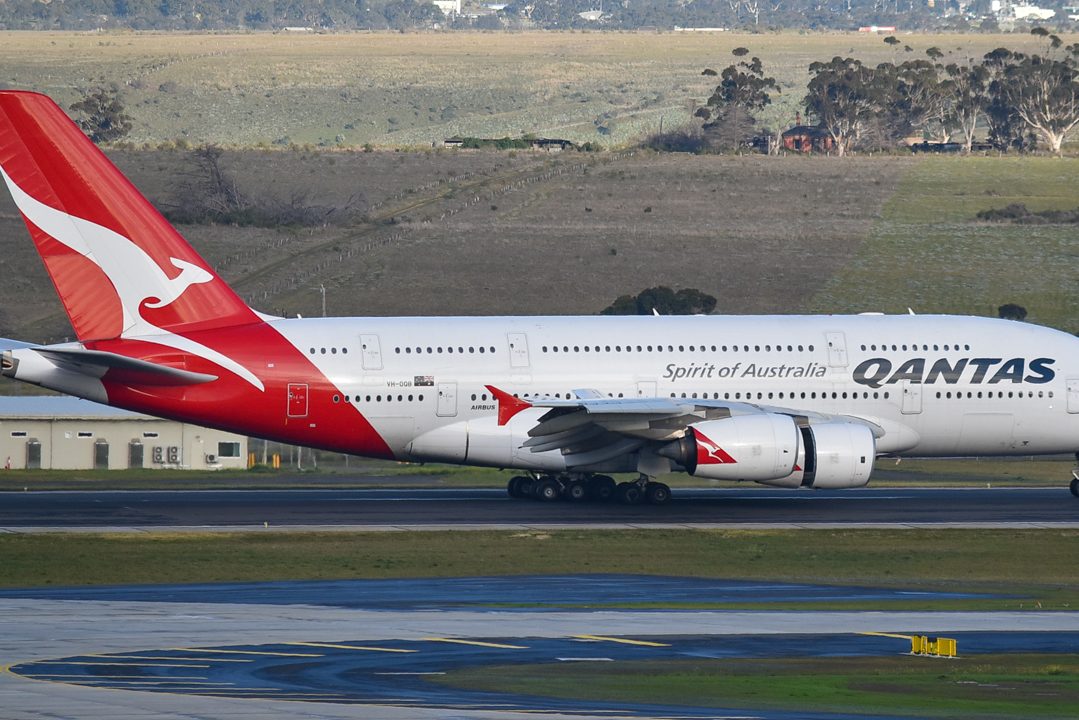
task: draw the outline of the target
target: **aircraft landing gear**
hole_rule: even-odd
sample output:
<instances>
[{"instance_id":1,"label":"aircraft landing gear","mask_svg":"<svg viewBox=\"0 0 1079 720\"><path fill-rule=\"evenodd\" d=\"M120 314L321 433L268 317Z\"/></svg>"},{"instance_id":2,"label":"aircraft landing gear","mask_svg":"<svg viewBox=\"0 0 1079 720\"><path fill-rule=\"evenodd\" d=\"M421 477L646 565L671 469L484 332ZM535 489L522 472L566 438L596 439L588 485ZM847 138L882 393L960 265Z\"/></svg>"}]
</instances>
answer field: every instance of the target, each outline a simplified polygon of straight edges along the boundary
<instances>
[{"instance_id":1,"label":"aircraft landing gear","mask_svg":"<svg viewBox=\"0 0 1079 720\"><path fill-rule=\"evenodd\" d=\"M507 492L511 498L520 499L529 498L548 502L560 499L572 502L592 501L603 502L614 500L631 505L646 503L654 505L664 505L671 499L671 490L666 484L652 481L643 475L635 481L616 484L613 478L605 475L582 474L513 476L507 483Z\"/></svg>"},{"instance_id":2,"label":"aircraft landing gear","mask_svg":"<svg viewBox=\"0 0 1079 720\"><path fill-rule=\"evenodd\" d=\"M526 476L515 476L508 481L507 490L510 497L519 499L530 497L533 483L533 478Z\"/></svg>"},{"instance_id":3,"label":"aircraft landing gear","mask_svg":"<svg viewBox=\"0 0 1079 720\"><path fill-rule=\"evenodd\" d=\"M625 482L618 485L616 492L617 497L623 504L635 505L644 502L654 505L662 505L667 503L671 497L670 487L665 484L649 480L647 476L641 475L636 482Z\"/></svg>"},{"instance_id":4,"label":"aircraft landing gear","mask_svg":"<svg viewBox=\"0 0 1079 720\"><path fill-rule=\"evenodd\" d=\"M1077 467L1072 472L1072 479L1070 483L1070 491L1075 497L1079 498L1079 452L1076 453Z\"/></svg>"}]
</instances>

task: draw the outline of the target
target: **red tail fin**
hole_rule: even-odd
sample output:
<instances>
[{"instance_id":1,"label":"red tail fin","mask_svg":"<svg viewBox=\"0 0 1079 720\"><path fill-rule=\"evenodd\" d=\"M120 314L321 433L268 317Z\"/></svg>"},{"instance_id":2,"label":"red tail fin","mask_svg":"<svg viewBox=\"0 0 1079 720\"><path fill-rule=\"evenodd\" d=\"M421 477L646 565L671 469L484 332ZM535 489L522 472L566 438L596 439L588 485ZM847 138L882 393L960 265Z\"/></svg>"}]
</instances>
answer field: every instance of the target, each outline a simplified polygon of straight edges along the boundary
<instances>
[{"instance_id":1,"label":"red tail fin","mask_svg":"<svg viewBox=\"0 0 1079 720\"><path fill-rule=\"evenodd\" d=\"M5 91L0 92L0 172L25 220L80 341L193 330L258 322L258 316L241 300L49 97L34 93Z\"/></svg>"}]
</instances>

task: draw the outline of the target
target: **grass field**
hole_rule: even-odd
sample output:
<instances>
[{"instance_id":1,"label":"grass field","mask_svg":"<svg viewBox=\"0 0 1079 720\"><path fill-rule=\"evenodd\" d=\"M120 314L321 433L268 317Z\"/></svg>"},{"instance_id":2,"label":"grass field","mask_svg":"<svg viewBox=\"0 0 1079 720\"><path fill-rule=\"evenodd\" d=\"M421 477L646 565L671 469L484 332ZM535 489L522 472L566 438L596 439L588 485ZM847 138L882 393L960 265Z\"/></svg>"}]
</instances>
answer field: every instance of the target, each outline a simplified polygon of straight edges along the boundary
<instances>
[{"instance_id":1,"label":"grass field","mask_svg":"<svg viewBox=\"0 0 1079 720\"><path fill-rule=\"evenodd\" d=\"M80 88L103 81L122 85L135 126L130 138L135 143L180 140L251 146L263 143L425 145L459 134L493 137L526 133L619 145L659 128L676 126L689 117L691 101L705 101L717 82L700 74L705 67L721 69L733 61L730 50L743 45L762 58L767 71L778 79L782 93L763 119L774 126L790 125L801 101L810 62L852 55L872 64L923 56L929 46L942 49L945 63L979 56L1001 45L1017 50L1040 51L1045 43L1028 35L937 34L900 36L904 44L897 52L883 43L881 37L864 33L793 33L746 34L533 32L529 33L403 33L197 35L129 32L93 33L0 32L0 84L47 92L66 105L76 100Z\"/></svg>"},{"instance_id":2,"label":"grass field","mask_svg":"<svg viewBox=\"0 0 1079 720\"><path fill-rule=\"evenodd\" d=\"M586 530L541 532L281 533L268 530L264 533L0 535L0 585L11 587L398 577L435 577L593 573L631 573L995 593L1011 598L940 601L913 598L903 608L1071 609L1079 606L1079 579L1074 560L1079 552L1078 531L954 530L925 531L837 530L762 531ZM612 596L604 606L624 607L624 601ZM704 601L694 601L694 607L716 607Z\"/></svg>"},{"instance_id":3,"label":"grass field","mask_svg":"<svg viewBox=\"0 0 1079 720\"><path fill-rule=\"evenodd\" d=\"M1079 208L1079 161L1042 158L955 158L931 157L911 165L870 230L865 241L842 270L832 275L809 307L820 312L872 309L900 313L909 307L920 313L945 312L996 316L997 307L1010 301L1028 308L1029 320L1074 331L1079 330L1079 295L1076 290L1077 234L1074 225L1014 225L976 221L977 212L1021 202L1034 210Z\"/></svg>"},{"instance_id":4,"label":"grass field","mask_svg":"<svg viewBox=\"0 0 1079 720\"><path fill-rule=\"evenodd\" d=\"M1006 718L1074 718L1079 710L1079 655L976 655L952 660L907 657L693 660L659 662L561 663L554 665L515 665L475 667L451 671L436 682L457 687L496 692L583 699L711 707L726 707L830 713L861 713L923 717Z\"/></svg>"}]
</instances>

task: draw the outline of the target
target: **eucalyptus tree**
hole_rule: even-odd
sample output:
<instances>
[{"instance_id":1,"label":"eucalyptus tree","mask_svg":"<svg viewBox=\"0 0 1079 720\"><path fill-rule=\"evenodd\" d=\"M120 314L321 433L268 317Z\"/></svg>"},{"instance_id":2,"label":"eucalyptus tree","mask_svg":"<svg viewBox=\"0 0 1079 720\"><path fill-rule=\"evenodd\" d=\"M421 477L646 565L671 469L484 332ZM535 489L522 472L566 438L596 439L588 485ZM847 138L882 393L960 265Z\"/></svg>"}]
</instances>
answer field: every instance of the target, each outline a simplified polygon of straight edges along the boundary
<instances>
[{"instance_id":1,"label":"eucalyptus tree","mask_svg":"<svg viewBox=\"0 0 1079 720\"><path fill-rule=\"evenodd\" d=\"M96 144L116 141L127 135L132 128L132 119L126 112L118 85L112 84L108 87L98 86L87 91L81 100L71 105L70 109L73 113L77 124L90 138Z\"/></svg>"},{"instance_id":2,"label":"eucalyptus tree","mask_svg":"<svg viewBox=\"0 0 1079 720\"><path fill-rule=\"evenodd\" d=\"M1009 131L1010 144L1015 144L1016 133L1024 131L1043 141L1051 152L1061 156L1063 142L1068 133L1079 125L1079 43L1064 47L1058 36L1048 34L1049 46L1046 55L1014 53L1001 49L986 55L986 65L992 76L989 85L990 101L989 108L990 124L997 122L996 135L999 140L1003 130Z\"/></svg>"},{"instance_id":3,"label":"eucalyptus tree","mask_svg":"<svg viewBox=\"0 0 1079 720\"><path fill-rule=\"evenodd\" d=\"M963 65L951 63L943 67L944 79L941 85L946 89L945 125L962 135L964 152L969 154L972 147L975 133L981 119L985 118L989 100L987 96L989 81L989 72L984 65L971 63Z\"/></svg>"},{"instance_id":4,"label":"eucalyptus tree","mask_svg":"<svg viewBox=\"0 0 1079 720\"><path fill-rule=\"evenodd\" d=\"M770 91L779 92L779 87L775 79L764 74L762 62L757 56L748 61L741 61L725 68L720 74L720 82L704 107L697 111L697 115L705 120L703 127L706 133L717 137L724 146L736 151L752 134L757 123L755 114L771 103Z\"/></svg>"},{"instance_id":5,"label":"eucalyptus tree","mask_svg":"<svg viewBox=\"0 0 1079 720\"><path fill-rule=\"evenodd\" d=\"M854 58L837 57L828 62L814 62L809 67L811 78L808 84L804 104L808 115L816 119L820 125L831 137L837 154L843 156L855 145L888 103L873 70Z\"/></svg>"}]
</instances>

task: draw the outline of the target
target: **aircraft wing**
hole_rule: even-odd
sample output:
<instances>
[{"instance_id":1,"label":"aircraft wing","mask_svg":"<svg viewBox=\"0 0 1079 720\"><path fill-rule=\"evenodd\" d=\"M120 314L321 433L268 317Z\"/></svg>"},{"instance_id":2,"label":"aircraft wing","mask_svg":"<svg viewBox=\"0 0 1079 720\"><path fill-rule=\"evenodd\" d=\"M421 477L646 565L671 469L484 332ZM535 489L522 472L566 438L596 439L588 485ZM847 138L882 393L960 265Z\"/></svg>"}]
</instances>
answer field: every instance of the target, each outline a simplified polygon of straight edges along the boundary
<instances>
[{"instance_id":1,"label":"aircraft wing","mask_svg":"<svg viewBox=\"0 0 1079 720\"><path fill-rule=\"evenodd\" d=\"M625 453L635 451L649 443L667 442L682 437L688 426L698 422L751 414L774 413L792 416L801 424L834 421L854 422L868 426L878 438L884 434L884 430L873 422L850 416L837 416L782 407L729 401L689 398L610 398L592 390L574 390L575 398L533 398L523 400L492 386L487 386L499 404L499 424L504 424L520 411L530 408L549 408L527 432L529 437L522 445L534 452L561 450L568 467L585 466L611 459Z\"/></svg>"}]
</instances>

